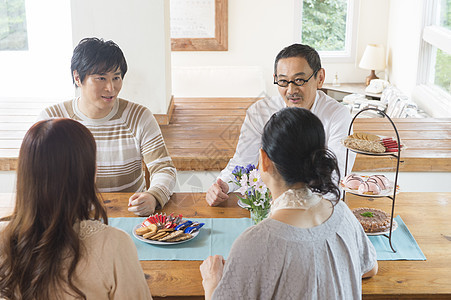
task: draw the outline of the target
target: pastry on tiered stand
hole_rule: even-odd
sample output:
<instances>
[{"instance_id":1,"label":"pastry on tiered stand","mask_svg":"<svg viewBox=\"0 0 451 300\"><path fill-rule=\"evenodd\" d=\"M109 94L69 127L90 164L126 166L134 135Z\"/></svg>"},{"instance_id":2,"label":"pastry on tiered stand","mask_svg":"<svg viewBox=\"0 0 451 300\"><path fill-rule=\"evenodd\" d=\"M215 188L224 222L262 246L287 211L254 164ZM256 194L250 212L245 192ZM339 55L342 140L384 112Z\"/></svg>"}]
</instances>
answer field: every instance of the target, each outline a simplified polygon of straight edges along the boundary
<instances>
[{"instance_id":1,"label":"pastry on tiered stand","mask_svg":"<svg viewBox=\"0 0 451 300\"><path fill-rule=\"evenodd\" d=\"M367 133L358 133L356 132L346 138L343 143L346 147L357 150L362 151L373 153L382 153L386 152L386 148L381 144L380 137L376 135Z\"/></svg>"},{"instance_id":2,"label":"pastry on tiered stand","mask_svg":"<svg viewBox=\"0 0 451 300\"><path fill-rule=\"evenodd\" d=\"M380 194L381 190L381 189L377 183L371 182L368 180L359 185L358 190L358 191L360 194L369 195L376 195Z\"/></svg>"},{"instance_id":3,"label":"pastry on tiered stand","mask_svg":"<svg viewBox=\"0 0 451 300\"><path fill-rule=\"evenodd\" d=\"M344 178L343 183L346 187L352 190L357 190L362 182L364 182L364 180L362 177L355 174L352 174L348 175Z\"/></svg>"},{"instance_id":4,"label":"pastry on tiered stand","mask_svg":"<svg viewBox=\"0 0 451 300\"><path fill-rule=\"evenodd\" d=\"M354 214L359 221L363 228L366 233L372 233L385 232L390 229L390 222L391 216L385 212L381 210L373 208L367 208L357 208L353 210Z\"/></svg>"},{"instance_id":5,"label":"pastry on tiered stand","mask_svg":"<svg viewBox=\"0 0 451 300\"><path fill-rule=\"evenodd\" d=\"M383 191L387 190L391 188L389 180L383 175L373 175L368 177L366 176L361 176L354 174L350 174L343 179L342 183L345 188L356 191L360 194L365 195L379 195Z\"/></svg>"},{"instance_id":6,"label":"pastry on tiered stand","mask_svg":"<svg viewBox=\"0 0 451 300\"><path fill-rule=\"evenodd\" d=\"M391 137L384 137L368 133L362 132L355 132L351 135L350 135L345 139L343 141L344 146L348 148L369 153L380 154L390 152L398 152L399 148L398 141ZM404 148L403 147L402 143L400 148Z\"/></svg>"},{"instance_id":7,"label":"pastry on tiered stand","mask_svg":"<svg viewBox=\"0 0 451 300\"><path fill-rule=\"evenodd\" d=\"M378 185L381 190L384 190L390 188L390 184L388 179L383 175L373 175L368 178L367 182L372 182Z\"/></svg>"}]
</instances>

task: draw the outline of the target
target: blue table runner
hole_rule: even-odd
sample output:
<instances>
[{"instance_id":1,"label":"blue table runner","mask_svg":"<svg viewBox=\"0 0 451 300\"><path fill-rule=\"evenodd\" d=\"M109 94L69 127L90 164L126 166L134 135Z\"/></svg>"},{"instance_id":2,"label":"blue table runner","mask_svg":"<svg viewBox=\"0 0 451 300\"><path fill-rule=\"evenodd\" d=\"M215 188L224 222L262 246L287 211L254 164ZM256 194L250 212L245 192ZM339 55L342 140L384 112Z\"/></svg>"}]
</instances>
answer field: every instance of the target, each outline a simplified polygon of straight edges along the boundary
<instances>
[{"instance_id":1,"label":"blue table runner","mask_svg":"<svg viewBox=\"0 0 451 300\"><path fill-rule=\"evenodd\" d=\"M109 218L109 224L114 227L122 229L130 235L136 246L139 260L203 260L210 255L220 254L226 259L235 240L242 232L252 225L250 218L203 218L189 219L205 223L197 237L184 243L173 245L154 245L145 243L133 237L132 231L134 227L144 221L145 218ZM426 260L426 258L400 216L395 217L399 227L393 232L392 241L393 246L397 252L393 253L390 247L388 238L381 236L371 236L369 237L375 248L377 253L378 260Z\"/></svg>"},{"instance_id":2,"label":"blue table runner","mask_svg":"<svg viewBox=\"0 0 451 300\"><path fill-rule=\"evenodd\" d=\"M416 241L399 215L395 219L398 224L398 228L392 232L392 244L397 253L394 253L390 247L389 243L389 239L383 236L369 236L369 238L376 250L378 260L427 260Z\"/></svg>"},{"instance_id":3,"label":"blue table runner","mask_svg":"<svg viewBox=\"0 0 451 300\"><path fill-rule=\"evenodd\" d=\"M250 218L188 218L191 220L206 223L199 232L198 236L188 242L172 245L154 245L143 242L135 238L132 233L133 228L138 224L143 222L146 218L109 218L109 225L123 230L131 236L137 248L139 260L205 260L208 256L217 254L227 258L234 240L246 229L252 225Z\"/></svg>"}]
</instances>

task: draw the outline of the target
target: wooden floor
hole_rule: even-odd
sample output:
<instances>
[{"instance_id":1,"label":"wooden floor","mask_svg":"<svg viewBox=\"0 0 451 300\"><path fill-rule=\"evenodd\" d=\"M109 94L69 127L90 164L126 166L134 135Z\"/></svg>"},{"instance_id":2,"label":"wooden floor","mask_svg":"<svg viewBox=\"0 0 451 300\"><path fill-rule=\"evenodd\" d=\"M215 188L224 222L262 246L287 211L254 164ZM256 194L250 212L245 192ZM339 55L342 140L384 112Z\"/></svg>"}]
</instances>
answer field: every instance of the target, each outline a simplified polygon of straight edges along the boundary
<instances>
[{"instance_id":1,"label":"wooden floor","mask_svg":"<svg viewBox=\"0 0 451 300\"><path fill-rule=\"evenodd\" d=\"M245 116L246 109L258 99L254 98L176 98L174 110L170 125L160 126L170 154L178 170L220 170L224 168L229 160L233 156L239 136L241 126ZM394 119L403 143L406 147L401 156L401 171L428 172L451 172L451 118L444 119ZM36 119L37 115L46 104L27 102L21 103L0 101L0 171L16 170L18 153L22 139L26 131ZM379 157L358 155L354 167L353 171L373 171L388 172L394 170L394 160L386 157ZM358 118L354 127L354 131L364 131L387 136L393 136L394 132L387 119L371 118L373 119Z\"/></svg>"}]
</instances>

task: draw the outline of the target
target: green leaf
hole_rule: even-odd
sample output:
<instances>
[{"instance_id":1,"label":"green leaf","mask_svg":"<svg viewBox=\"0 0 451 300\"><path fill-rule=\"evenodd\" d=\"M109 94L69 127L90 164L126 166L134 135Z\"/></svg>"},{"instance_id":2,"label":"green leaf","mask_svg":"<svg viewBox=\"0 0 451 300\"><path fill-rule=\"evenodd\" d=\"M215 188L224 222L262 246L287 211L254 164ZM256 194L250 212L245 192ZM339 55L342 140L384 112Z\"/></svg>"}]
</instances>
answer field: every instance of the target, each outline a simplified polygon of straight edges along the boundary
<instances>
[{"instance_id":1,"label":"green leaf","mask_svg":"<svg viewBox=\"0 0 451 300\"><path fill-rule=\"evenodd\" d=\"M247 198L243 198L239 196L238 197L243 203L252 207L254 207L254 205L252 201L246 197Z\"/></svg>"},{"instance_id":2,"label":"green leaf","mask_svg":"<svg viewBox=\"0 0 451 300\"><path fill-rule=\"evenodd\" d=\"M361 213L360 215L366 217L374 217L374 214L371 212L363 212L365 213Z\"/></svg>"}]
</instances>

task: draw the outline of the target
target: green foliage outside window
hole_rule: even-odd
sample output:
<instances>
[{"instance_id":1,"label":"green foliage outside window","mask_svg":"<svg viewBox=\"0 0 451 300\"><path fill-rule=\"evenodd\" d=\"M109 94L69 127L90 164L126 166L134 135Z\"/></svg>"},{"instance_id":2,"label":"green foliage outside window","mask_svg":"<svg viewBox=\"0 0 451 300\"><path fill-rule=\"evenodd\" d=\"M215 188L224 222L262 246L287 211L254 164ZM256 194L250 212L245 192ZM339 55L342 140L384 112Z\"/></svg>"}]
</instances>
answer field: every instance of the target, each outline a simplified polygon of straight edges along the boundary
<instances>
[{"instance_id":1,"label":"green foliage outside window","mask_svg":"<svg viewBox=\"0 0 451 300\"><path fill-rule=\"evenodd\" d=\"M0 0L0 50L28 50L28 43L26 22L25 9L25 0Z\"/></svg>"},{"instance_id":2,"label":"green foliage outside window","mask_svg":"<svg viewBox=\"0 0 451 300\"><path fill-rule=\"evenodd\" d=\"M311 46L318 51L341 51L345 50L346 30L347 6L348 5L347 0L303 0L302 25L302 42Z\"/></svg>"},{"instance_id":3,"label":"green foliage outside window","mask_svg":"<svg viewBox=\"0 0 451 300\"><path fill-rule=\"evenodd\" d=\"M451 55L437 48L435 68L435 74L434 83L439 86L443 88L451 94ZM441 2L440 21L440 25L446 28L451 30L451 0L442 0Z\"/></svg>"},{"instance_id":4,"label":"green foliage outside window","mask_svg":"<svg viewBox=\"0 0 451 300\"><path fill-rule=\"evenodd\" d=\"M441 6L440 16L440 20L439 25L451 30L451 0L441 0L440 6Z\"/></svg>"},{"instance_id":5,"label":"green foliage outside window","mask_svg":"<svg viewBox=\"0 0 451 300\"><path fill-rule=\"evenodd\" d=\"M444 52L439 49L437 49L436 61L435 70L435 78L434 83L439 86L443 88L450 93L451 93L451 55Z\"/></svg>"}]
</instances>

